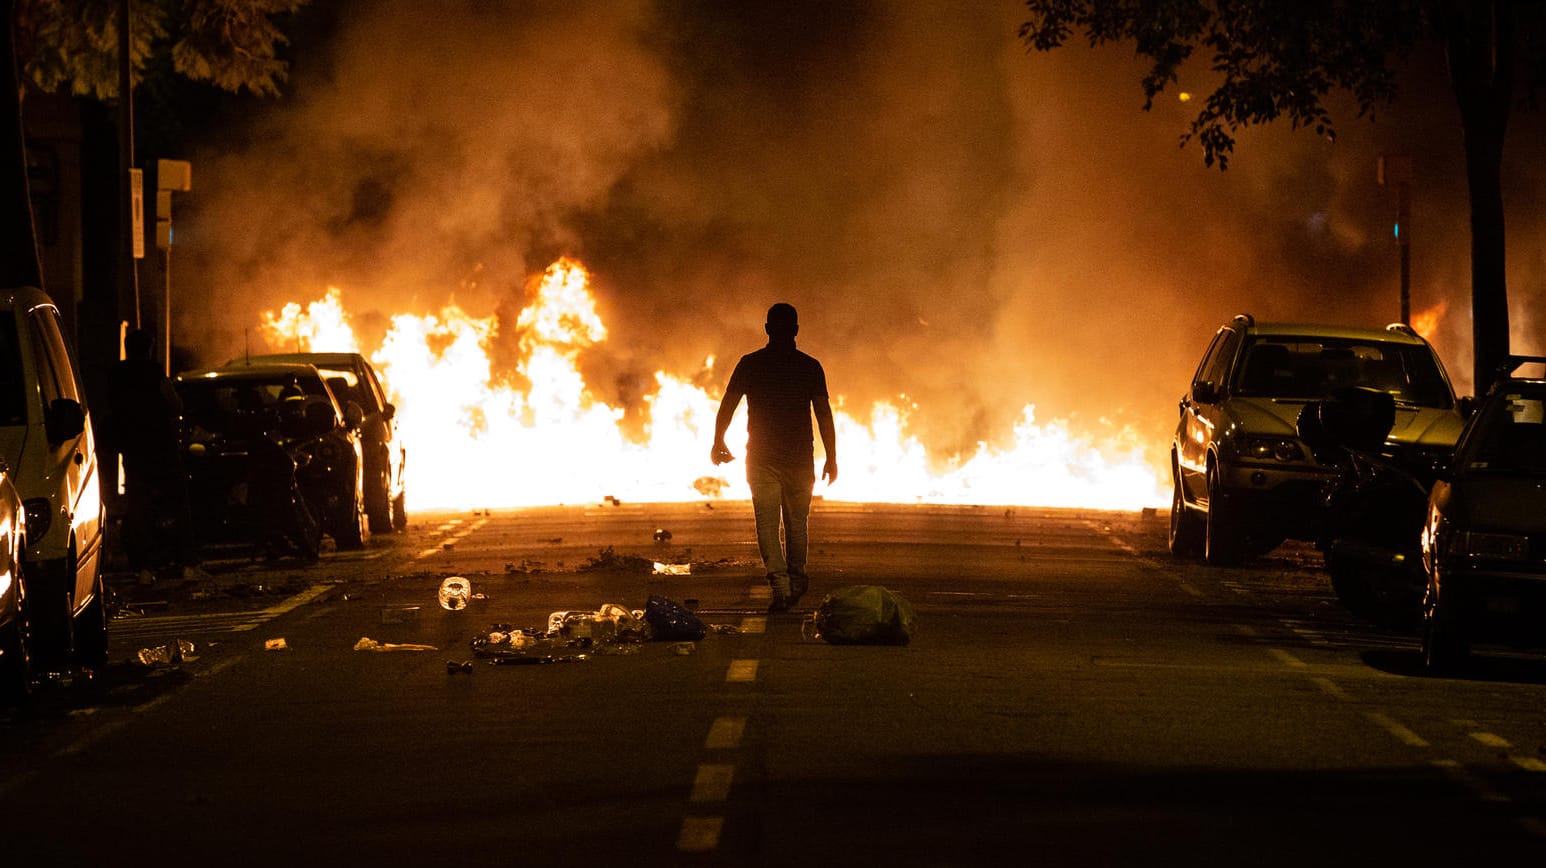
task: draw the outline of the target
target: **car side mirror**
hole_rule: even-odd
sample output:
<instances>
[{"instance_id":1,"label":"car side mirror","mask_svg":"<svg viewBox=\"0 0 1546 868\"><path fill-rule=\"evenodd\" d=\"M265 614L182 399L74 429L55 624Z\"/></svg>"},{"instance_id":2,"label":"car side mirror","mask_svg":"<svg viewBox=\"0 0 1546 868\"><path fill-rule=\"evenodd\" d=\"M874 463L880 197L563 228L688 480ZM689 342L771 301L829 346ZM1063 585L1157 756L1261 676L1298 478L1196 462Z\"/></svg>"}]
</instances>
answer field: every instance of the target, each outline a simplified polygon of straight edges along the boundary
<instances>
[{"instance_id":1,"label":"car side mirror","mask_svg":"<svg viewBox=\"0 0 1546 868\"><path fill-rule=\"evenodd\" d=\"M390 423L395 417L396 407L392 402L386 402L383 408L383 418Z\"/></svg>"},{"instance_id":2,"label":"car side mirror","mask_svg":"<svg viewBox=\"0 0 1546 868\"><path fill-rule=\"evenodd\" d=\"M365 418L364 412L358 403L351 400L346 402L344 406L344 418L346 426L351 430L356 430L362 425Z\"/></svg>"},{"instance_id":3,"label":"car side mirror","mask_svg":"<svg viewBox=\"0 0 1546 868\"><path fill-rule=\"evenodd\" d=\"M85 414L83 406L76 400L65 398L59 398L51 401L45 414L45 433L50 443L57 444L81 435L85 429Z\"/></svg>"},{"instance_id":4,"label":"car side mirror","mask_svg":"<svg viewBox=\"0 0 1546 868\"><path fill-rule=\"evenodd\" d=\"M1193 400L1199 403L1208 404L1213 404L1218 402L1219 398L1219 394L1218 390L1214 384L1204 381L1198 381L1193 384L1192 391Z\"/></svg>"},{"instance_id":5,"label":"car side mirror","mask_svg":"<svg viewBox=\"0 0 1546 868\"><path fill-rule=\"evenodd\" d=\"M1467 396L1459 397L1457 404L1457 409L1462 419L1469 420L1475 409L1476 400L1474 396Z\"/></svg>"}]
</instances>

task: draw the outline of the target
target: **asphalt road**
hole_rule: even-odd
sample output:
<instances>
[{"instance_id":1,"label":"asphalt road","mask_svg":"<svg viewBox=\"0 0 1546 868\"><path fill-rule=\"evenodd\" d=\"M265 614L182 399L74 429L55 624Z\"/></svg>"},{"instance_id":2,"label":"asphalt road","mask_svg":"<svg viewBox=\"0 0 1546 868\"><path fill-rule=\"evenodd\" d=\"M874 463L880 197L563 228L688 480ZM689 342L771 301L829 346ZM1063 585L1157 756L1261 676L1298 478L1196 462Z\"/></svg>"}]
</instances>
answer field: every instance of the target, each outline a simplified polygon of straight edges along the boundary
<instances>
[{"instance_id":1,"label":"asphalt road","mask_svg":"<svg viewBox=\"0 0 1546 868\"><path fill-rule=\"evenodd\" d=\"M213 560L214 583L119 589L133 608L112 623L112 665L91 680L79 674L47 685L33 706L0 717L0 863L19 865L1189 865L1491 864L1546 854L1546 656L1485 657L1464 680L1420 676L1413 638L1362 625L1335 605L1313 550L1294 546L1238 570L1175 562L1164 551L1164 514L819 504L813 519L813 590L793 614L768 615L747 505L623 505L418 516L409 531L311 565ZM643 606L651 594L693 601L713 631L684 655L662 642L550 665L499 666L473 656L469 642L495 625L544 626L551 611ZM917 633L907 647L833 646L809 635L809 612L833 586L875 583L894 589L917 608ZM435 590L447 575L464 575L484 597L462 612L442 611ZM184 662L143 667L134 655L181 639L194 645ZM360 638L436 650L355 651ZM652 562L691 564L690 575L652 575ZM447 662L469 660L473 671L448 673Z\"/></svg>"}]
</instances>

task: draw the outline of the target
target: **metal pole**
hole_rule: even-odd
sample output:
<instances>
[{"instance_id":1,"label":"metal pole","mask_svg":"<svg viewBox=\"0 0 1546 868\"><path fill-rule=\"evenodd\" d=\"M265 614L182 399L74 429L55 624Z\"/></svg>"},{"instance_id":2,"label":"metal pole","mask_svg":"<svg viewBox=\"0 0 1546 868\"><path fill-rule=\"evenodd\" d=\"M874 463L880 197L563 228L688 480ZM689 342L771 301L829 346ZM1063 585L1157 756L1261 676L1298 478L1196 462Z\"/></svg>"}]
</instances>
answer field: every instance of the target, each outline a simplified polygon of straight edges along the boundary
<instances>
[{"instance_id":1,"label":"metal pole","mask_svg":"<svg viewBox=\"0 0 1546 868\"><path fill-rule=\"evenodd\" d=\"M164 251L164 293L162 310L164 341L164 366L166 375L170 377L172 373L171 366L171 302L170 243Z\"/></svg>"},{"instance_id":2,"label":"metal pole","mask_svg":"<svg viewBox=\"0 0 1546 868\"><path fill-rule=\"evenodd\" d=\"M134 327L141 328L141 303L132 236L134 222L129 187L129 174L134 165L133 103L131 81L131 53L129 0L120 0L118 7L118 52L119 68L118 107L120 210L120 303L126 290L132 289Z\"/></svg>"},{"instance_id":3,"label":"metal pole","mask_svg":"<svg viewBox=\"0 0 1546 868\"><path fill-rule=\"evenodd\" d=\"M1410 184L1401 182L1398 186L1398 211L1400 270L1400 322L1410 324Z\"/></svg>"}]
</instances>

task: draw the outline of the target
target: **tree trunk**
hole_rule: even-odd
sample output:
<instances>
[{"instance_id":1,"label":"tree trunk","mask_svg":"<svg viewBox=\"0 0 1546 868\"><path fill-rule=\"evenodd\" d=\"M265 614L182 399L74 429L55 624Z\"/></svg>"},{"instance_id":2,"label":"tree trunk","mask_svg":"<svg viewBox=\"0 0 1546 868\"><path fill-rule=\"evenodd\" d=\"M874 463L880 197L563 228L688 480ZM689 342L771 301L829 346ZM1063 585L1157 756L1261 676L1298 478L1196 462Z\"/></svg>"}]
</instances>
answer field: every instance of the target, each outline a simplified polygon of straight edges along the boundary
<instances>
[{"instance_id":1,"label":"tree trunk","mask_svg":"<svg viewBox=\"0 0 1546 868\"><path fill-rule=\"evenodd\" d=\"M0 10L5 28L0 40L0 82L7 94L0 109L0 177L0 212L12 215L0 222L8 228L0 234L0 286L32 286L43 288L42 270L31 206L22 107L22 90L15 53L13 25L14 7L12 0L0 0Z\"/></svg>"},{"instance_id":2,"label":"tree trunk","mask_svg":"<svg viewBox=\"0 0 1546 868\"><path fill-rule=\"evenodd\" d=\"M1462 0L1451 4L1446 21L1447 60L1462 123L1470 204L1472 279L1472 320L1475 394L1483 394L1498 375L1510 352L1509 312L1506 285L1506 254L1501 179L1502 150L1510 112L1513 86L1513 12L1510 0L1475 3Z\"/></svg>"}]
</instances>

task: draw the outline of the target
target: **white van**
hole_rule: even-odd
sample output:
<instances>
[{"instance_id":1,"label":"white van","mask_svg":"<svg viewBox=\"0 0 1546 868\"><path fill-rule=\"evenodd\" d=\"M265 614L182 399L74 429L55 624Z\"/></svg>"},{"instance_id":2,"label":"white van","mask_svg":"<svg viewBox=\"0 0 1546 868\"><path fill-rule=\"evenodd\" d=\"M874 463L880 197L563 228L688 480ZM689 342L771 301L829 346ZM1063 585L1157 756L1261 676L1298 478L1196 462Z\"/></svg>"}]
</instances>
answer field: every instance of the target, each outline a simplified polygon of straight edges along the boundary
<instances>
[{"instance_id":1,"label":"white van","mask_svg":"<svg viewBox=\"0 0 1546 868\"><path fill-rule=\"evenodd\" d=\"M34 288L0 289L0 449L25 508L27 541L24 572L28 613L36 656L45 663L62 661L73 653L76 662L100 666L107 654L107 620L100 573L103 555L104 512L92 426L74 355L63 333L58 308L44 292Z\"/></svg>"}]
</instances>

